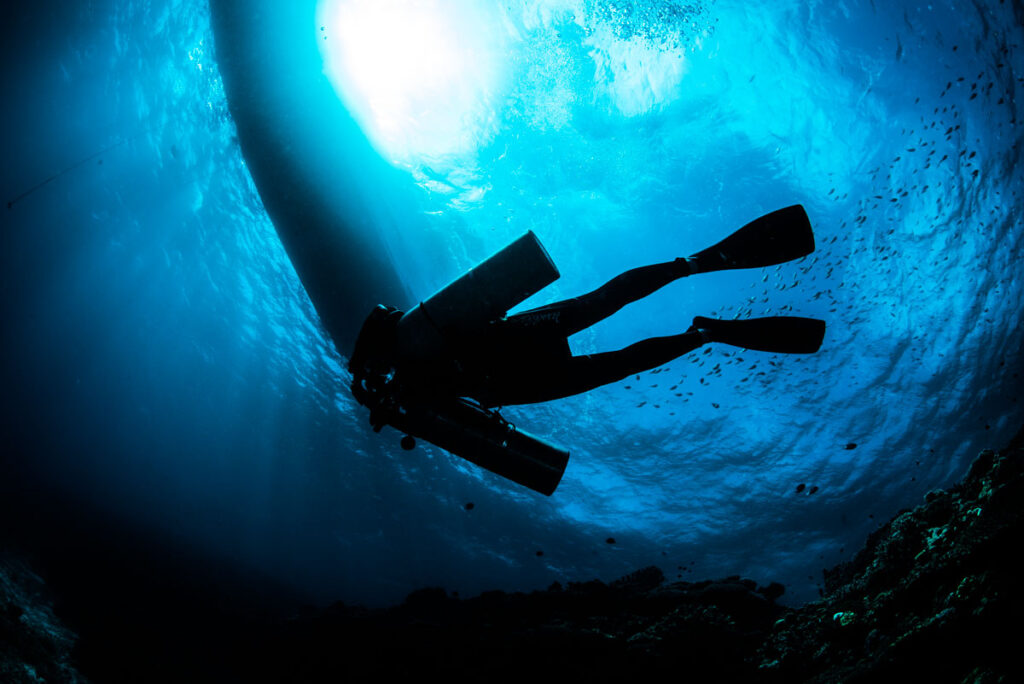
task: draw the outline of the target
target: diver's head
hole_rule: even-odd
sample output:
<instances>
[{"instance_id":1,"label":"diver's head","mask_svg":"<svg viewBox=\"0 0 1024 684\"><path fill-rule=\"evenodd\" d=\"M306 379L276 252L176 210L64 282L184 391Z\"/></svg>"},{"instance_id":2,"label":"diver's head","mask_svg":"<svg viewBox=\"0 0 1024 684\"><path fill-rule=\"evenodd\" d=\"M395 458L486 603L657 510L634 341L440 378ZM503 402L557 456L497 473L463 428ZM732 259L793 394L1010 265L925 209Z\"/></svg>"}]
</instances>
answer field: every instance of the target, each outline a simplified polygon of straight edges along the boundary
<instances>
[{"instance_id":1,"label":"diver's head","mask_svg":"<svg viewBox=\"0 0 1024 684\"><path fill-rule=\"evenodd\" d=\"M371 312L364 322L356 341L355 347L349 361L349 370L355 375L393 366L395 353L395 328L403 313L395 307L391 307L379 304Z\"/></svg>"}]
</instances>

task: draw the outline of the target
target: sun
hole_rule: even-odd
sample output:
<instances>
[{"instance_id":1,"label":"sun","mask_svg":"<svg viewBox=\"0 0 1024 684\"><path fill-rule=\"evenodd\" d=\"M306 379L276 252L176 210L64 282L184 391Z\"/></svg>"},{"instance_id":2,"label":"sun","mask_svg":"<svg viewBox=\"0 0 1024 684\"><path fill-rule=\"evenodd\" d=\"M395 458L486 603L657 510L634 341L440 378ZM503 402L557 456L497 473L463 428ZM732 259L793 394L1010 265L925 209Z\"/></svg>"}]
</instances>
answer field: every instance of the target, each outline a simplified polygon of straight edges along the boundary
<instances>
[{"instance_id":1,"label":"sun","mask_svg":"<svg viewBox=\"0 0 1024 684\"><path fill-rule=\"evenodd\" d=\"M479 4L454 0L321 0L317 10L317 26L325 74L380 153L390 161L401 164L472 151L491 134L493 98L499 70L494 30Z\"/></svg>"}]
</instances>

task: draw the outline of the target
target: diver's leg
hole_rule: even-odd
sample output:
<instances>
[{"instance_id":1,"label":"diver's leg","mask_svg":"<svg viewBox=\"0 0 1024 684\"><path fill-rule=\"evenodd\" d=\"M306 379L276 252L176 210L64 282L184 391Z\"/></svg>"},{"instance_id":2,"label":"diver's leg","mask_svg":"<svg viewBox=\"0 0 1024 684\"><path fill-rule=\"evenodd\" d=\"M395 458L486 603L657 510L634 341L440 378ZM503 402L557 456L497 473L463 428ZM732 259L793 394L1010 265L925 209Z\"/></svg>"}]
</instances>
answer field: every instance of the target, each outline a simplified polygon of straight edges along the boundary
<instances>
[{"instance_id":1,"label":"diver's leg","mask_svg":"<svg viewBox=\"0 0 1024 684\"><path fill-rule=\"evenodd\" d=\"M673 261L635 268L620 274L596 290L578 297L557 302L510 316L507 320L509 324L526 327L542 325L553 332L567 337L586 328L616 312L627 304L643 298L679 278L689 275L692 271L689 259L680 258Z\"/></svg>"},{"instance_id":2,"label":"diver's leg","mask_svg":"<svg viewBox=\"0 0 1024 684\"><path fill-rule=\"evenodd\" d=\"M617 351L573 357L569 361L568 383L573 394L587 391L603 385L621 380L631 375L658 367L699 347L707 341L699 330L690 330L677 335L649 338Z\"/></svg>"},{"instance_id":3,"label":"diver's leg","mask_svg":"<svg viewBox=\"0 0 1024 684\"><path fill-rule=\"evenodd\" d=\"M701 330L692 329L681 334L647 339L618 351L571 357L557 368L530 378L530 387L519 387L493 403L507 405L543 402L575 395L620 380L633 374L655 368L699 347L707 341Z\"/></svg>"},{"instance_id":4,"label":"diver's leg","mask_svg":"<svg viewBox=\"0 0 1024 684\"><path fill-rule=\"evenodd\" d=\"M508 405L543 402L574 395L620 380L630 375L660 366L709 342L719 342L747 349L777 353L792 353L805 354L817 352L823 343L826 325L823 320L798 317L772 317L725 321L696 316L688 331L677 335L647 339L618 351L548 360L546 364L521 370L508 380L498 393L500 397L490 405Z\"/></svg>"},{"instance_id":5,"label":"diver's leg","mask_svg":"<svg viewBox=\"0 0 1024 684\"><path fill-rule=\"evenodd\" d=\"M726 238L694 255L669 262L636 268L622 274L591 293L514 315L505 320L514 324L529 327L540 325L549 326L554 333L569 336L612 314L630 302L642 298L678 278L689 275L729 269L755 268L778 264L805 256L814 250L814 237L807 214L800 204L769 213L747 224Z\"/></svg>"}]
</instances>

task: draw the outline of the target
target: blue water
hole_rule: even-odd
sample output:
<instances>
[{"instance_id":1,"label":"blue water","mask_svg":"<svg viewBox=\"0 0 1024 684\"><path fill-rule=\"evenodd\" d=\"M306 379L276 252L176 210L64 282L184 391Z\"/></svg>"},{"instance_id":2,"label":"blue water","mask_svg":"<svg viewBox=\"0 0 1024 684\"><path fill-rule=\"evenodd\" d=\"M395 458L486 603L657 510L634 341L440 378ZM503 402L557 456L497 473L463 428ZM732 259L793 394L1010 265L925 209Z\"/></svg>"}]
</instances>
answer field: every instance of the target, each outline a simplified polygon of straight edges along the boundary
<instances>
[{"instance_id":1,"label":"blue water","mask_svg":"<svg viewBox=\"0 0 1024 684\"><path fill-rule=\"evenodd\" d=\"M815 598L822 568L848 558L874 527L930 490L957 481L980 448L1000 448L1020 425L1022 201L1021 171L1024 9L1005 2L661 2L574 0L444 3L480 71L447 81L459 98L384 126L357 89L336 85L360 126L351 145L393 171L385 184L358 179L337 191L375 208L361 224L381 238L412 302L423 298L528 229L538 234L563 276L525 306L586 292L626 269L695 252L763 213L800 201L813 222L819 249L808 259L768 269L707 275L679 281L570 340L576 354L616 349L642 338L683 331L694 316L806 315L828 320L826 345L813 357L784 357L718 346L580 397L504 411L509 420L573 452L564 481L552 498L538 496L427 445L403 453L393 430L374 435L347 390L349 375L292 268L243 158L223 85L208 6L200 0L135 1L5 11L1 193L12 205L2 210L4 476L26 498L129 520L151 534L288 586L313 602L391 603L418 587L437 584L466 596L488 589L529 590L560 581L614 578L651 563L684 580L736 574L787 583L790 603ZM340 29L310 22L309 41L341 41Z\"/></svg>"}]
</instances>

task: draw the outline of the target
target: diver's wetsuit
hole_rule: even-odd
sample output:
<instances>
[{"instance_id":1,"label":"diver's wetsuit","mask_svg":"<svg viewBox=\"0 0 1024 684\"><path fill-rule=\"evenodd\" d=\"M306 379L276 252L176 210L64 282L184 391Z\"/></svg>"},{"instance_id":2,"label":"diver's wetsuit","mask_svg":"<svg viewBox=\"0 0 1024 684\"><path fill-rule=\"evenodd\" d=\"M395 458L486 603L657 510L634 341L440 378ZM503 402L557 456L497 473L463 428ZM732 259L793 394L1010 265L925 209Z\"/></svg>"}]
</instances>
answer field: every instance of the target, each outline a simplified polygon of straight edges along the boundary
<instances>
[{"instance_id":1,"label":"diver's wetsuit","mask_svg":"<svg viewBox=\"0 0 1024 684\"><path fill-rule=\"evenodd\" d=\"M678 260L636 268L619 275L598 289L582 296L547 305L490 322L478 335L469 336L455 344L457 370L451 392L476 399L485 407L541 402L574 395L661 365L700 346L704 341L699 331L693 330L676 335L646 339L617 351L578 356L571 355L567 338L614 313L627 304L647 296L676 279L690 274L693 261Z\"/></svg>"}]
</instances>

